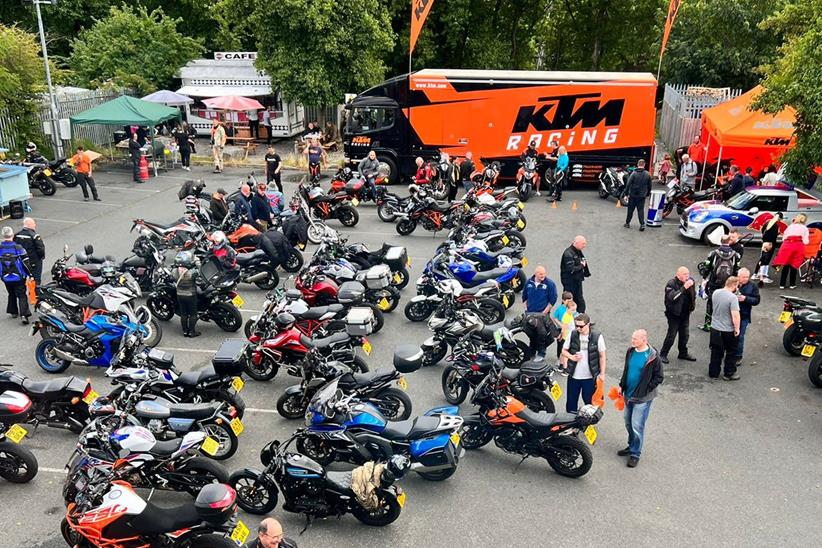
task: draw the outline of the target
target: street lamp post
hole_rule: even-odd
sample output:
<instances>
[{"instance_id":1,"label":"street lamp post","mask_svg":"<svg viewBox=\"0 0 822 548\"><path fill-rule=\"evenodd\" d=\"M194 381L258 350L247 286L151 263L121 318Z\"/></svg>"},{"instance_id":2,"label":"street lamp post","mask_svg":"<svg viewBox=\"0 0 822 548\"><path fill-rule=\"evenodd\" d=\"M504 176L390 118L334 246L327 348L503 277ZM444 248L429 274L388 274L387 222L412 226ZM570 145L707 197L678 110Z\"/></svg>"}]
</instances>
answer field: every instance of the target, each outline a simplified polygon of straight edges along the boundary
<instances>
[{"instance_id":1,"label":"street lamp post","mask_svg":"<svg viewBox=\"0 0 822 548\"><path fill-rule=\"evenodd\" d=\"M52 137L52 142L55 157L63 156L62 143L59 132L59 123L58 112L51 77L50 68L48 60L47 47L42 17L41 13L40 4L51 5L57 1L45 0L31 0L35 7L37 18L42 52L45 68L45 73L49 98L49 105L51 117Z\"/></svg>"}]
</instances>

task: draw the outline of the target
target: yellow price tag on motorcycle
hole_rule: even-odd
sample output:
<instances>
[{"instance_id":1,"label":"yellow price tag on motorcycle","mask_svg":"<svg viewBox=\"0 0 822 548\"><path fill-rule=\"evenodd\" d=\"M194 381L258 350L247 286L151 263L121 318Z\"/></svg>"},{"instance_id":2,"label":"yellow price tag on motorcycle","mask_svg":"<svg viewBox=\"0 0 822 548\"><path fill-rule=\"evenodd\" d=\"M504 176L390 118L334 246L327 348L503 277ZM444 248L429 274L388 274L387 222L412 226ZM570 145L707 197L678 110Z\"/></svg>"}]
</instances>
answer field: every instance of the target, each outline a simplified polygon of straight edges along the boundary
<instances>
[{"instance_id":1,"label":"yellow price tag on motorcycle","mask_svg":"<svg viewBox=\"0 0 822 548\"><path fill-rule=\"evenodd\" d=\"M398 272L394 274L393 279L394 283L398 284L402 282L402 277Z\"/></svg>"},{"instance_id":2,"label":"yellow price tag on motorcycle","mask_svg":"<svg viewBox=\"0 0 822 548\"><path fill-rule=\"evenodd\" d=\"M244 305L244 301L240 295L236 295L231 301L236 307L240 308Z\"/></svg>"},{"instance_id":3,"label":"yellow price tag on motorcycle","mask_svg":"<svg viewBox=\"0 0 822 548\"><path fill-rule=\"evenodd\" d=\"M591 445L594 445L597 439L598 433L593 425L589 425L584 431L584 435Z\"/></svg>"},{"instance_id":4,"label":"yellow price tag on motorcycle","mask_svg":"<svg viewBox=\"0 0 822 548\"><path fill-rule=\"evenodd\" d=\"M460 445L461 438L459 432L455 432L450 435L450 439L452 443L456 446Z\"/></svg>"},{"instance_id":5,"label":"yellow price tag on motorcycle","mask_svg":"<svg viewBox=\"0 0 822 548\"><path fill-rule=\"evenodd\" d=\"M561 397L563 392L561 387L558 383L554 383L551 388L550 391L551 395L555 401L559 401Z\"/></svg>"},{"instance_id":6,"label":"yellow price tag on motorcycle","mask_svg":"<svg viewBox=\"0 0 822 548\"><path fill-rule=\"evenodd\" d=\"M400 377L397 382L397 385L403 390L407 390L408 385L407 381L404 376L400 376Z\"/></svg>"},{"instance_id":7,"label":"yellow price tag on motorcycle","mask_svg":"<svg viewBox=\"0 0 822 548\"><path fill-rule=\"evenodd\" d=\"M87 404L88 405L92 404L99 396L99 395L96 391L92 390L83 398L83 402Z\"/></svg>"},{"instance_id":8,"label":"yellow price tag on motorcycle","mask_svg":"<svg viewBox=\"0 0 822 548\"><path fill-rule=\"evenodd\" d=\"M523 267L527 266L528 265L528 261L527 258L523 257L521 260L521 263Z\"/></svg>"},{"instance_id":9,"label":"yellow price tag on motorcycle","mask_svg":"<svg viewBox=\"0 0 822 548\"><path fill-rule=\"evenodd\" d=\"M44 175L48 177L50 177L54 174L53 173L50 169L44 169L43 172Z\"/></svg>"},{"instance_id":10,"label":"yellow price tag on motorcycle","mask_svg":"<svg viewBox=\"0 0 822 548\"><path fill-rule=\"evenodd\" d=\"M397 501L401 508L403 508L406 500L406 494L407 493L403 492L397 496Z\"/></svg>"},{"instance_id":11,"label":"yellow price tag on motorcycle","mask_svg":"<svg viewBox=\"0 0 822 548\"><path fill-rule=\"evenodd\" d=\"M244 381L239 377L234 377L231 383L232 388L237 392L239 393L244 387Z\"/></svg>"},{"instance_id":12,"label":"yellow price tag on motorcycle","mask_svg":"<svg viewBox=\"0 0 822 548\"><path fill-rule=\"evenodd\" d=\"M788 321L791 317L791 312L787 311L783 311L780 315L779 317L779 321L780 323L784 323Z\"/></svg>"},{"instance_id":13,"label":"yellow price tag on motorcycle","mask_svg":"<svg viewBox=\"0 0 822 548\"><path fill-rule=\"evenodd\" d=\"M230 536L231 540L241 546L245 543L250 533L250 532L246 525L239 519L236 527L232 531Z\"/></svg>"},{"instance_id":14,"label":"yellow price tag on motorcycle","mask_svg":"<svg viewBox=\"0 0 822 548\"><path fill-rule=\"evenodd\" d=\"M306 244L303 242L299 242L297 246L301 251L306 249Z\"/></svg>"},{"instance_id":15,"label":"yellow price tag on motorcycle","mask_svg":"<svg viewBox=\"0 0 822 548\"><path fill-rule=\"evenodd\" d=\"M525 227L525 223L520 219L516 221L516 227L521 230Z\"/></svg>"},{"instance_id":16,"label":"yellow price tag on motorcycle","mask_svg":"<svg viewBox=\"0 0 822 548\"><path fill-rule=\"evenodd\" d=\"M519 278L515 277L516 278L512 278L511 281L512 287L517 287L519 284Z\"/></svg>"},{"instance_id":17,"label":"yellow price tag on motorcycle","mask_svg":"<svg viewBox=\"0 0 822 548\"><path fill-rule=\"evenodd\" d=\"M359 201L357 198L353 198L352 201L352 203L355 207L359 205L360 202Z\"/></svg>"},{"instance_id":18,"label":"yellow price tag on motorcycle","mask_svg":"<svg viewBox=\"0 0 822 548\"><path fill-rule=\"evenodd\" d=\"M409 257L406 262L406 266L410 268L411 264L411 260Z\"/></svg>"},{"instance_id":19,"label":"yellow price tag on motorcycle","mask_svg":"<svg viewBox=\"0 0 822 548\"><path fill-rule=\"evenodd\" d=\"M510 239L506 236L508 235L503 235L501 239L503 245L507 245L510 241Z\"/></svg>"},{"instance_id":20,"label":"yellow price tag on motorcycle","mask_svg":"<svg viewBox=\"0 0 822 548\"><path fill-rule=\"evenodd\" d=\"M28 431L20 425L15 424L5 433L5 437L17 444L28 434Z\"/></svg>"},{"instance_id":21,"label":"yellow price tag on motorcycle","mask_svg":"<svg viewBox=\"0 0 822 548\"><path fill-rule=\"evenodd\" d=\"M364 338L362 345L362 347L364 351L367 355L370 355L372 350L372 346L368 340Z\"/></svg>"},{"instance_id":22,"label":"yellow price tag on motorcycle","mask_svg":"<svg viewBox=\"0 0 822 548\"><path fill-rule=\"evenodd\" d=\"M387 299L387 298L383 297L377 304L380 309L381 310L385 311L389 309L390 307L390 303Z\"/></svg>"},{"instance_id":23,"label":"yellow price tag on motorcycle","mask_svg":"<svg viewBox=\"0 0 822 548\"><path fill-rule=\"evenodd\" d=\"M233 418L229 424L232 430L237 437L244 431L244 426L239 418Z\"/></svg>"},{"instance_id":24,"label":"yellow price tag on motorcycle","mask_svg":"<svg viewBox=\"0 0 822 548\"><path fill-rule=\"evenodd\" d=\"M213 438L209 436L203 442L201 446L201 451L206 454L210 456L214 456L219 449L219 443Z\"/></svg>"},{"instance_id":25,"label":"yellow price tag on motorcycle","mask_svg":"<svg viewBox=\"0 0 822 548\"><path fill-rule=\"evenodd\" d=\"M801 354L804 357L811 357L815 354L816 347L815 345L805 344L802 349Z\"/></svg>"}]
</instances>

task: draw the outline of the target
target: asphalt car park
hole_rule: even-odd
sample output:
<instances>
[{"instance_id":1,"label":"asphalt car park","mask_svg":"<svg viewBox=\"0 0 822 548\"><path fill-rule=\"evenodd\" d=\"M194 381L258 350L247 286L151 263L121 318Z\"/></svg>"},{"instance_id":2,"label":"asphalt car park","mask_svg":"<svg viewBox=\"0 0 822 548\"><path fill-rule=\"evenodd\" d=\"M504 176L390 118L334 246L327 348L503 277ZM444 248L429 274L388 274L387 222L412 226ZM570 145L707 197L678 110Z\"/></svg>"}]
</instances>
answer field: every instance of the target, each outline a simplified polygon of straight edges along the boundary
<instances>
[{"instance_id":1,"label":"asphalt car park","mask_svg":"<svg viewBox=\"0 0 822 548\"><path fill-rule=\"evenodd\" d=\"M692 321L690 348L698 363L671 361L647 425L645 445L639 467L630 470L616 453L627 442L622 416L607 400L591 471L581 479L559 477L545 462L506 454L492 444L462 457L457 473L445 482L428 482L411 474L402 483L409 496L401 517L387 528L369 528L349 516L316 521L303 535L304 517L276 509L273 513L302 547L479 546L601 545L607 543L638 545L791 546L822 537L822 523L818 518L822 489L818 474L822 460L820 392L809 383L804 361L786 356L781 344L779 289L769 285L754 312L739 382L710 381L707 376L708 336L696 329L704 311L704 301L698 302ZM652 345L659 346L665 331L661 290L679 265L687 265L696 276L696 264L710 251L706 246L679 237L676 217L643 232L622 228L625 210L587 190L570 190L556 209L536 197L525 206L528 274L541 262L557 283L560 255L576 233L588 237L586 253L593 276L584 283L588 312L605 337L608 350L607 385L617 384L633 329L647 328ZM32 199L33 213L47 246L48 268L66 243L73 252L92 242L98 252L122 257L128 253L135 235L129 233L133 217L168 223L183 213L175 192L187 177L203 176L211 192L221 185L231 191L245 178L245 171L230 168L218 176L196 167L190 175L171 171L140 186L130 182L129 172L100 170L95 175L103 202L84 202L78 189L59 188L56 197ZM37 455L41 469L30 484L15 485L0 481L2 546L64 546L58 527L64 509L60 494L65 463L76 442L74 434L42 427L22 442ZM275 413L276 397L297 380L282 371L269 383L248 382L242 393L248 407L238 453L223 464L230 470L259 466L259 450L268 440L286 438L301 422L286 421ZM373 205L359 205L360 223L343 234L374 247L388 241L407 246L414 280L443 236L419 230L405 238L377 218ZM178 367L185 371L205 367L222 341L229 336L212 324L199 323L203 336L195 340L183 339L177 319L165 324L161 348L173 351ZM0 317L0 361L38 380L49 379L32 358L36 341L19 321ZM424 341L428 332L425 324L410 324L402 314L403 303L387 319L383 331L370 337L374 352L366 359L372 367L390 364L395 344ZM415 415L444 402L440 386L441 366L433 366L407 376ZM240 286L244 317L259 311L265 293L253 286ZM102 370L72 366L66 373L89 378L102 394L110 388ZM157 492L151 500L169 506L186 499ZM758 249L747 249L743 263L750 268L757 261ZM241 519L253 530L259 518L241 513ZM795 293L811 298L818 296L818 288ZM402 293L404 300L415 294L413 282ZM297 185L286 183L288 197ZM3 221L18 229L20 221ZM509 315L521 311L519 302Z\"/></svg>"}]
</instances>

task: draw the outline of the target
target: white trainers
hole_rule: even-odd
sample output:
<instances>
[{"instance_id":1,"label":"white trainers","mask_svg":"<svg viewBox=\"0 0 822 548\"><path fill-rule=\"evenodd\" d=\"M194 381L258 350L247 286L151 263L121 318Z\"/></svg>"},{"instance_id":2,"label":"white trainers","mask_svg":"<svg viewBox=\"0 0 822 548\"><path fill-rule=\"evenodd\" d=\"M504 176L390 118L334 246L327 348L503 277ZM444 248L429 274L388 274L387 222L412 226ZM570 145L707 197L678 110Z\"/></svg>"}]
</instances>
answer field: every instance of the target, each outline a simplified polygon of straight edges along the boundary
<instances>
[{"instance_id":1,"label":"white trainers","mask_svg":"<svg viewBox=\"0 0 822 548\"><path fill-rule=\"evenodd\" d=\"M536 191L536 196L541 196L541 192L540 191Z\"/></svg>"},{"instance_id":2,"label":"white trainers","mask_svg":"<svg viewBox=\"0 0 822 548\"><path fill-rule=\"evenodd\" d=\"M762 278L762 281L767 284L773 283L773 280L766 276L767 277Z\"/></svg>"}]
</instances>

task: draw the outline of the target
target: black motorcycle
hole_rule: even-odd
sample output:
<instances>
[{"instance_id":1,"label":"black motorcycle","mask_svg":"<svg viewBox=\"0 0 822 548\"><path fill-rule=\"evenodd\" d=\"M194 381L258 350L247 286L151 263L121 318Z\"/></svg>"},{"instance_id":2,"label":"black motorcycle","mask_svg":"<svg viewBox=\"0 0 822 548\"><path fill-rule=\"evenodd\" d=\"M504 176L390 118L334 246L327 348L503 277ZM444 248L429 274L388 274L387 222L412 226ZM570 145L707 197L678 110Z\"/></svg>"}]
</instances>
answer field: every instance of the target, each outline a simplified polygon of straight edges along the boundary
<instances>
[{"instance_id":1,"label":"black motorcycle","mask_svg":"<svg viewBox=\"0 0 822 548\"><path fill-rule=\"evenodd\" d=\"M409 458L399 455L391 457L378 476L370 479L374 486L373 503L366 508L352 489L352 472L341 472L327 471L316 462L305 456L288 452L288 448L296 437L292 436L284 443L275 440L264 447L259 455L265 470L244 469L232 474L228 483L236 490L238 506L251 514L267 514L277 507L280 492L284 498L283 510L304 514L308 520L316 517L339 516L349 513L366 525L383 526L394 522L400 515L406 496L402 489L394 484L398 479L402 478L410 467ZM367 469L372 469L374 463L367 463ZM299 429L294 435L300 434L304 429Z\"/></svg>"},{"instance_id":2,"label":"black motorcycle","mask_svg":"<svg viewBox=\"0 0 822 548\"><path fill-rule=\"evenodd\" d=\"M30 379L22 373L0 367L0 393L10 390L27 395L32 402L29 418L27 422L34 424L36 428L40 423L51 427L65 429L77 434L81 432L90 419L88 406L97 396L90 383L73 376L38 382Z\"/></svg>"},{"instance_id":3,"label":"black motorcycle","mask_svg":"<svg viewBox=\"0 0 822 548\"><path fill-rule=\"evenodd\" d=\"M395 221L398 213L405 210L412 198L411 196L402 197L394 193L389 192L385 186L380 186L376 188L377 197L375 201L377 205L377 214L381 221L391 223Z\"/></svg>"},{"instance_id":4,"label":"black motorcycle","mask_svg":"<svg viewBox=\"0 0 822 548\"><path fill-rule=\"evenodd\" d=\"M477 314L483 322L490 324L498 323L504 320L506 305L513 302L514 296L513 291L503 292L498 284L494 281L490 280L471 288L460 287L459 294L441 291L440 286L430 275L424 273L418 280L416 288L418 295L409 300L405 306L404 313L407 319L413 322L419 322L424 321L437 311L448 309L460 309L469 310Z\"/></svg>"},{"instance_id":5,"label":"black motorcycle","mask_svg":"<svg viewBox=\"0 0 822 548\"><path fill-rule=\"evenodd\" d=\"M822 309L813 301L785 295L779 296L784 300L783 309L778 320L785 325L782 340L784 348L789 355L798 356L802 354L805 339L810 335L818 338L822 332Z\"/></svg>"},{"instance_id":6,"label":"black motorcycle","mask_svg":"<svg viewBox=\"0 0 822 548\"><path fill-rule=\"evenodd\" d=\"M348 260L362 269L367 269L376 265L385 264L391 269L391 285L401 291L410 281L410 275L408 269L411 265L405 247L384 243L379 250L372 251L363 243L346 244L345 239L341 239L335 250L337 256Z\"/></svg>"},{"instance_id":7,"label":"black motorcycle","mask_svg":"<svg viewBox=\"0 0 822 548\"><path fill-rule=\"evenodd\" d=\"M71 188L76 187L79 183L76 172L68 163L67 158L58 158L48 164L49 168L52 172L52 179L61 183L66 187Z\"/></svg>"},{"instance_id":8,"label":"black motorcycle","mask_svg":"<svg viewBox=\"0 0 822 548\"><path fill-rule=\"evenodd\" d=\"M55 194L57 190L56 182L53 178L54 174L47 164L32 164L26 166L28 169L28 181L30 189L38 189L44 196L51 196Z\"/></svg>"},{"instance_id":9,"label":"black motorcycle","mask_svg":"<svg viewBox=\"0 0 822 548\"><path fill-rule=\"evenodd\" d=\"M598 190L600 198L605 199L613 197L621 201L623 205L627 206L628 198L624 192L629 172L621 167L607 167L604 171L599 174L599 183Z\"/></svg>"},{"instance_id":10,"label":"black motorcycle","mask_svg":"<svg viewBox=\"0 0 822 548\"><path fill-rule=\"evenodd\" d=\"M38 461L32 452L19 444L28 432L19 424L24 424L28 421L32 406L31 400L24 394L14 391L0 391L0 477L12 483L26 483L35 477L38 471Z\"/></svg>"},{"instance_id":11,"label":"black motorcycle","mask_svg":"<svg viewBox=\"0 0 822 548\"><path fill-rule=\"evenodd\" d=\"M113 256L98 256L94 254L94 247L88 243L84 248L84 252L75 254L75 262L83 268L93 274L95 273L95 265L101 265L106 262L110 262L118 273L131 275L137 282L142 291L149 291L154 285L154 274L157 268L164 264L164 254L153 240L147 236L141 235L136 239L132 249L133 254L127 257L122 261L117 261Z\"/></svg>"}]
</instances>

